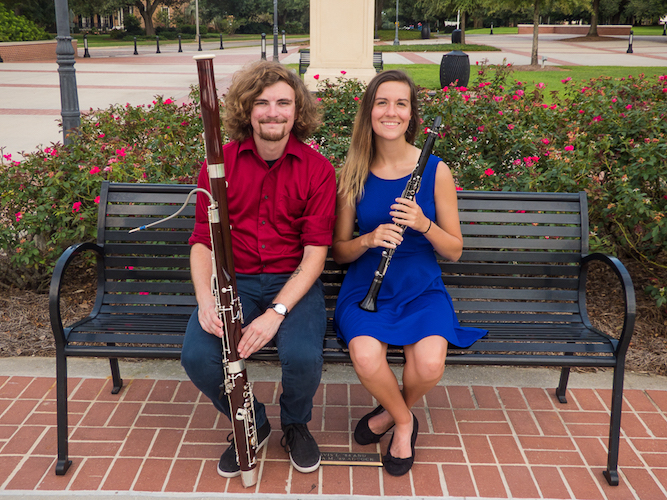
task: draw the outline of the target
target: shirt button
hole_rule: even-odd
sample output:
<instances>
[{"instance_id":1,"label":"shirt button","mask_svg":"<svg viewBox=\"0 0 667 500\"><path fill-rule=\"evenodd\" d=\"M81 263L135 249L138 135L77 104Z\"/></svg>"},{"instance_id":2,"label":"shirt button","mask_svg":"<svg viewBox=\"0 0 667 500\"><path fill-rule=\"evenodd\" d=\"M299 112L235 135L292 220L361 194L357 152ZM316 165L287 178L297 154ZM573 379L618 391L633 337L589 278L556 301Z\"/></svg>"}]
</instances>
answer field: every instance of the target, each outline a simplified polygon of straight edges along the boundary
<instances>
[{"instance_id":1,"label":"shirt button","mask_svg":"<svg viewBox=\"0 0 667 500\"><path fill-rule=\"evenodd\" d=\"M260 247L262 247L263 250L266 246L264 244Z\"/></svg>"},{"instance_id":2,"label":"shirt button","mask_svg":"<svg viewBox=\"0 0 667 500\"><path fill-rule=\"evenodd\" d=\"M266 200L270 197L267 195L265 195L264 198Z\"/></svg>"},{"instance_id":3,"label":"shirt button","mask_svg":"<svg viewBox=\"0 0 667 500\"><path fill-rule=\"evenodd\" d=\"M262 223L262 225L266 224L266 221L264 220L260 223Z\"/></svg>"}]
</instances>

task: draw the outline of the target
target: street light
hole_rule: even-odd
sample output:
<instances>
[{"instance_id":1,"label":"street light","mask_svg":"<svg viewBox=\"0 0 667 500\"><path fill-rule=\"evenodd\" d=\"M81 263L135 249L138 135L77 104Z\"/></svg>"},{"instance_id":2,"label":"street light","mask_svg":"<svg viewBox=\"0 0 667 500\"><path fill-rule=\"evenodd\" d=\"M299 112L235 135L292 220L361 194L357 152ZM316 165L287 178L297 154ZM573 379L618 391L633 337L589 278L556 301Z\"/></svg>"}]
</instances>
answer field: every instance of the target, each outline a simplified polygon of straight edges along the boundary
<instances>
[{"instance_id":1,"label":"street light","mask_svg":"<svg viewBox=\"0 0 667 500\"><path fill-rule=\"evenodd\" d=\"M394 45L400 45L398 33L399 21L398 23L399 7L399 0L396 0L396 11L395 32L395 38L393 44Z\"/></svg>"},{"instance_id":2,"label":"street light","mask_svg":"<svg viewBox=\"0 0 667 500\"><path fill-rule=\"evenodd\" d=\"M195 0L195 14L196 34L196 40L200 40L200 36L199 17L198 0Z\"/></svg>"},{"instance_id":3,"label":"street light","mask_svg":"<svg viewBox=\"0 0 667 500\"><path fill-rule=\"evenodd\" d=\"M80 126L80 115L75 71L74 67L75 61L75 53L71 41L69 21L69 10L67 0L55 0L55 8L57 31L57 42L56 51L60 84L62 125L63 129L63 142L65 146L71 144L70 133Z\"/></svg>"},{"instance_id":4,"label":"street light","mask_svg":"<svg viewBox=\"0 0 667 500\"><path fill-rule=\"evenodd\" d=\"M278 21L277 0L273 0L274 12L274 17L273 36L274 40L273 43L273 62L279 62L278 49Z\"/></svg>"}]
</instances>

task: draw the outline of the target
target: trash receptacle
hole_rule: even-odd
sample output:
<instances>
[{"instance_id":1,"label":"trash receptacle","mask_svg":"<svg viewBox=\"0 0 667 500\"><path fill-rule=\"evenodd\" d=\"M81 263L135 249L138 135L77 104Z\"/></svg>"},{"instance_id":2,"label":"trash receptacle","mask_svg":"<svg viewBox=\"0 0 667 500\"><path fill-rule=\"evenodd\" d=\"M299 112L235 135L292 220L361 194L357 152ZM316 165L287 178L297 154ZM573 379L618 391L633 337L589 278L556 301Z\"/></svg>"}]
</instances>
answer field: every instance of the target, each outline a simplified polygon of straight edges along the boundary
<instances>
[{"instance_id":1,"label":"trash receptacle","mask_svg":"<svg viewBox=\"0 0 667 500\"><path fill-rule=\"evenodd\" d=\"M424 39L430 39L430 23L426 22L422 24L421 33L421 38Z\"/></svg>"},{"instance_id":2,"label":"trash receptacle","mask_svg":"<svg viewBox=\"0 0 667 500\"><path fill-rule=\"evenodd\" d=\"M460 50L456 50L446 54L442 58L440 68L440 82L441 88L447 87L453 83L458 87L464 87L468 85L470 74L470 64L468 55Z\"/></svg>"},{"instance_id":3,"label":"trash receptacle","mask_svg":"<svg viewBox=\"0 0 667 500\"><path fill-rule=\"evenodd\" d=\"M451 43L456 44L460 44L462 39L462 31L459 29L457 29L452 32Z\"/></svg>"}]
</instances>

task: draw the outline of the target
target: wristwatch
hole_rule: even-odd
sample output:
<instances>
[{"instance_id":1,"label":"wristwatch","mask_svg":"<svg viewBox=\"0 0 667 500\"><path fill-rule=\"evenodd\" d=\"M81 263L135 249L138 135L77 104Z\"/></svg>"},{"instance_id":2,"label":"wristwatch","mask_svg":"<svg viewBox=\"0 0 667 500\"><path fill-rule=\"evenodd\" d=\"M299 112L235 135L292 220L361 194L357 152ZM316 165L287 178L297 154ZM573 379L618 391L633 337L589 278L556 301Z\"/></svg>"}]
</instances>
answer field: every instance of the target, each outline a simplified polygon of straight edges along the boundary
<instances>
[{"instance_id":1,"label":"wristwatch","mask_svg":"<svg viewBox=\"0 0 667 500\"><path fill-rule=\"evenodd\" d=\"M277 313L287 318L288 312L287 308L284 304L280 303L272 303L268 308L273 310Z\"/></svg>"}]
</instances>

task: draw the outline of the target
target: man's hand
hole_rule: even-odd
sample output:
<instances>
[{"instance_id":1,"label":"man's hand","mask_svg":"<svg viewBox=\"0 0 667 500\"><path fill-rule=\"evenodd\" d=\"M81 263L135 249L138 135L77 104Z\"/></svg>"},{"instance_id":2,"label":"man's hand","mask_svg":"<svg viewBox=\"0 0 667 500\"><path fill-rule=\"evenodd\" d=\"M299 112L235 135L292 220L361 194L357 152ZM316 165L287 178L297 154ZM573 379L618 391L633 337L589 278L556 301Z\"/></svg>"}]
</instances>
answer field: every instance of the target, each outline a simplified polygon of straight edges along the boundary
<instances>
[{"instance_id":1,"label":"man's hand","mask_svg":"<svg viewBox=\"0 0 667 500\"><path fill-rule=\"evenodd\" d=\"M276 334L282 322L285 318L271 309L268 309L265 313L257 317L248 325L242 329L243 335L238 345L238 353L241 358L247 358L267 344Z\"/></svg>"},{"instance_id":2,"label":"man's hand","mask_svg":"<svg viewBox=\"0 0 667 500\"><path fill-rule=\"evenodd\" d=\"M210 297L212 300L203 301L199 304L198 319L201 326L206 332L221 338L223 334L222 328L223 326L221 319L217 315L215 307L215 298L211 295Z\"/></svg>"}]
</instances>

